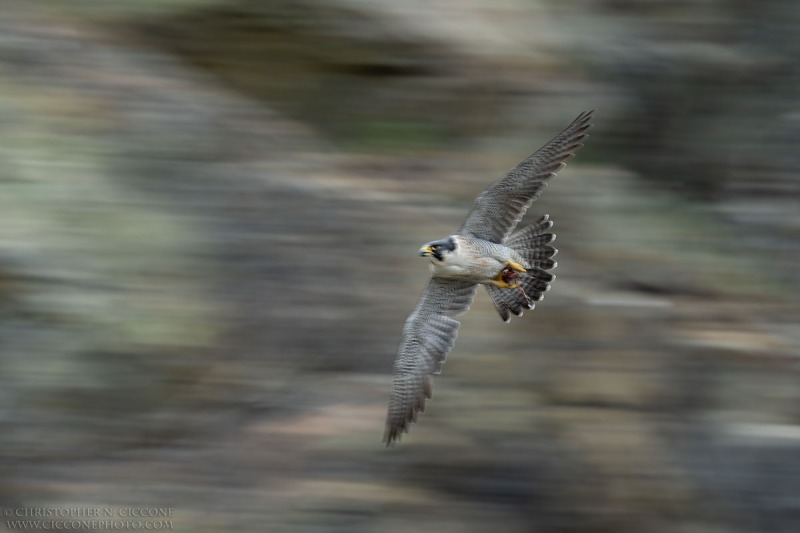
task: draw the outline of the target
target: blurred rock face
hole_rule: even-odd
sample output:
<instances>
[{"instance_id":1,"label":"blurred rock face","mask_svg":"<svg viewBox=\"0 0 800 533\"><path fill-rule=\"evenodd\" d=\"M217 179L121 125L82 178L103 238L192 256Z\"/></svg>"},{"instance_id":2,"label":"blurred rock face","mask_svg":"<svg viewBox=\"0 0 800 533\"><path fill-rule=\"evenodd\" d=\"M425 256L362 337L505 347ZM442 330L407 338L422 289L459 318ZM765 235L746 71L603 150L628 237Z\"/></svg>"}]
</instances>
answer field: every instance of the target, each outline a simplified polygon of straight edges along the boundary
<instances>
[{"instance_id":1,"label":"blurred rock face","mask_svg":"<svg viewBox=\"0 0 800 533\"><path fill-rule=\"evenodd\" d=\"M411 515L422 531L532 531L794 531L800 482L798 411L797 200L796 33L800 11L792 2L703 2L658 6L643 2L596 2L591 5L449 2L119 2L114 5L86 2L9 4L0 18L0 212L0 422L3 506L155 506L175 508L175 528L318 531L407 530ZM396 450L379 447L391 366L400 328L429 274L415 253L420 244L453 232L482 188L586 108L598 109L598 126L587 146L530 211L552 215L559 238L559 277L547 299L511 327L501 323L482 292L467 317L427 413Z\"/></svg>"}]
</instances>

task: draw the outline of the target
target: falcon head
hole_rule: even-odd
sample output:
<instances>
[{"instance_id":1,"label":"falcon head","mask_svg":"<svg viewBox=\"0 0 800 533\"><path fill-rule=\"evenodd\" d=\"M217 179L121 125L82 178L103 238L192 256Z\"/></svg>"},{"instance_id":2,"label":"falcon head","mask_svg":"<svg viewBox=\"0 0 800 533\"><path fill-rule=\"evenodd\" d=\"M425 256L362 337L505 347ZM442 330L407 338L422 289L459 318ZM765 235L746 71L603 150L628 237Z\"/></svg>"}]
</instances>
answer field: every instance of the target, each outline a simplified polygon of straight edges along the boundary
<instances>
[{"instance_id":1,"label":"falcon head","mask_svg":"<svg viewBox=\"0 0 800 533\"><path fill-rule=\"evenodd\" d=\"M452 237L448 237L448 238L431 242L422 246L419 251L420 256L425 257L432 257L439 261L444 261L446 255L455 251L456 247L456 240Z\"/></svg>"}]
</instances>

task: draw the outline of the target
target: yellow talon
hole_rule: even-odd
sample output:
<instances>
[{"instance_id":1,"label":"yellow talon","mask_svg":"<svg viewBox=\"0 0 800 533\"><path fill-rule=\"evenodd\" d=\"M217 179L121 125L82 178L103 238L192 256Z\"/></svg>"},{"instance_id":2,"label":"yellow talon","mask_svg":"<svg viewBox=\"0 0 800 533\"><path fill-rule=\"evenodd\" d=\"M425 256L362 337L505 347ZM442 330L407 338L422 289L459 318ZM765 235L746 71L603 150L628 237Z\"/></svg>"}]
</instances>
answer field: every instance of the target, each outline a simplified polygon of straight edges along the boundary
<instances>
[{"instance_id":1,"label":"yellow talon","mask_svg":"<svg viewBox=\"0 0 800 533\"><path fill-rule=\"evenodd\" d=\"M508 260L507 268L510 268L518 272L522 273L526 272L526 269L521 265L517 263L512 260Z\"/></svg>"},{"instance_id":2,"label":"yellow talon","mask_svg":"<svg viewBox=\"0 0 800 533\"><path fill-rule=\"evenodd\" d=\"M520 277L520 273L525 273L526 269L519 264L511 260L509 260L504 268L498 273L496 277L490 280L491 284L500 288L509 289L515 289L521 286L521 282L517 281Z\"/></svg>"},{"instance_id":3,"label":"yellow talon","mask_svg":"<svg viewBox=\"0 0 800 533\"><path fill-rule=\"evenodd\" d=\"M499 288L508 289L514 289L519 287L521 283L517 281L510 283L506 282L504 278L503 280L504 275L502 271L496 277L490 280L489 279L489 283Z\"/></svg>"},{"instance_id":4,"label":"yellow talon","mask_svg":"<svg viewBox=\"0 0 800 533\"><path fill-rule=\"evenodd\" d=\"M509 276L509 270L505 268L493 278L489 280L491 284L502 289L515 289L521 285L520 281L513 281L517 279L518 275Z\"/></svg>"}]
</instances>

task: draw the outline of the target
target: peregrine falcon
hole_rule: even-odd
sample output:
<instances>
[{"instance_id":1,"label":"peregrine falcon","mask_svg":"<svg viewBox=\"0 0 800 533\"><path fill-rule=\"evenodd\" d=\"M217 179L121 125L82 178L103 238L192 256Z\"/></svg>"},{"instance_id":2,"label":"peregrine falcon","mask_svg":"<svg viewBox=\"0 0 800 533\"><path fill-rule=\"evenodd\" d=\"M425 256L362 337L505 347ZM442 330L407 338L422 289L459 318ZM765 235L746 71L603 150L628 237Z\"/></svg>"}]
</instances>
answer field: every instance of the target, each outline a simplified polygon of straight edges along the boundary
<instances>
[{"instance_id":1,"label":"peregrine falcon","mask_svg":"<svg viewBox=\"0 0 800 533\"><path fill-rule=\"evenodd\" d=\"M401 437L424 409L426 400L432 397L432 375L439 374L446 357L454 345L460 323L453 317L468 311L479 285L484 285L500 317L506 322L510 321L510 313L520 317L525 309L533 309L535 301L540 301L556 277L548 271L557 266L553 258L558 251L551 245L556 236L550 232L553 223L546 214L532 224L514 232L519 221L553 176L559 171L581 146L591 126L593 111L582 113L564 130L490 186L476 198L465 220L456 233L446 238L430 242L421 247L419 254L430 259L432 276L415 309L406 320L394 364L393 377L384 441L389 445Z\"/></svg>"}]
</instances>

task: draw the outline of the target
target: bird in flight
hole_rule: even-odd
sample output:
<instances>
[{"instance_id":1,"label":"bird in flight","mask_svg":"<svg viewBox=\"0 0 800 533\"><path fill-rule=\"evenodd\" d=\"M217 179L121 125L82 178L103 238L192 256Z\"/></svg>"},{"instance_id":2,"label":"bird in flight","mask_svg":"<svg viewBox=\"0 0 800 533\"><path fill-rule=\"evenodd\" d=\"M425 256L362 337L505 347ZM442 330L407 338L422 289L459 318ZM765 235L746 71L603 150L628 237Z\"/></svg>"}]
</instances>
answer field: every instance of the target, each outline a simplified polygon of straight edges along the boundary
<instances>
[{"instance_id":1,"label":"bird in flight","mask_svg":"<svg viewBox=\"0 0 800 533\"><path fill-rule=\"evenodd\" d=\"M547 180L556 175L581 146L591 126L593 111L582 113L560 133L490 186L476 198L465 220L454 235L422 245L419 253L430 260L432 276L415 309L406 320L394 364L392 385L384 439L387 446L399 439L425 408L425 400L432 397L432 375L439 374L446 357L454 346L460 322L453 317L466 312L473 301L479 285L484 285L501 318L506 322L510 322L510 313L520 317L525 309L533 309L555 278L549 271L557 265L553 258L558 251L551 245L556 236L550 232L553 223L546 214L532 224L514 232L517 225L532 203L547 185Z\"/></svg>"}]
</instances>

